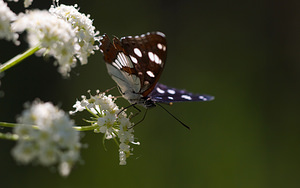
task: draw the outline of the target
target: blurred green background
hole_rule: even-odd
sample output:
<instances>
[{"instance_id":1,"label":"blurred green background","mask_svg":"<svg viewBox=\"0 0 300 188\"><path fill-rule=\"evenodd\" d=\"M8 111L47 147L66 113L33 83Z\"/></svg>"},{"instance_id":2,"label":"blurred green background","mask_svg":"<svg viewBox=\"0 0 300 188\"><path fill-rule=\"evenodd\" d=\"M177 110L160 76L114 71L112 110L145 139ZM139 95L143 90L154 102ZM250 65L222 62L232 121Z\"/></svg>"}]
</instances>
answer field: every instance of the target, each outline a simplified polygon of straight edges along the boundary
<instances>
[{"instance_id":1,"label":"blurred green background","mask_svg":"<svg viewBox=\"0 0 300 188\"><path fill-rule=\"evenodd\" d=\"M300 56L299 52L300 42L300 1L262 0L241 1L235 0L228 1L218 0L211 1L193 0L155 0L149 1L137 0L129 1L117 0L113 1L109 0L94 1L90 0L73 1L69 0L60 3L71 5L77 3L82 13L91 14L95 27L102 33L119 36L135 35L158 30L166 34L168 42L168 54L166 67L159 82L178 88L183 88L198 93L206 93L216 96L215 101L204 103L182 103L167 107L173 114L191 127L191 131L187 130L160 108L156 108L149 111L145 120L135 128L135 135L142 144L135 147L134 155L129 158L126 166L119 166L117 147L112 141L106 142L107 152L103 148L101 135L90 133L83 133L82 142L87 144L88 148L82 150L82 164L77 165L68 178L62 178L52 169L32 165L24 166L16 164L10 154L15 142L0 140L1 153L0 158L0 187L41 187L45 188L78 187L173 187L234 188L300 188ZM103 91L115 85L107 73L101 53L97 52L94 56L90 56L88 65L75 67L69 79L63 79L53 65L53 58L46 61L39 57L33 56L6 72L1 81L1 87L4 97L0 98L0 121L14 122L17 115L21 113L24 103L39 98L44 101L51 101L66 111L72 110L72 106L78 98L88 90L94 91L98 89ZM19 47L15 47L12 43L0 40L0 63L6 61L27 48L26 41ZM52 1L34 1L32 8L48 9ZM22 10L22 3L10 3L11 8L17 12ZM119 100L119 105L124 107L128 104L125 100ZM81 125L81 120L77 117L76 122ZM117 91L111 92L117 96Z\"/></svg>"}]
</instances>

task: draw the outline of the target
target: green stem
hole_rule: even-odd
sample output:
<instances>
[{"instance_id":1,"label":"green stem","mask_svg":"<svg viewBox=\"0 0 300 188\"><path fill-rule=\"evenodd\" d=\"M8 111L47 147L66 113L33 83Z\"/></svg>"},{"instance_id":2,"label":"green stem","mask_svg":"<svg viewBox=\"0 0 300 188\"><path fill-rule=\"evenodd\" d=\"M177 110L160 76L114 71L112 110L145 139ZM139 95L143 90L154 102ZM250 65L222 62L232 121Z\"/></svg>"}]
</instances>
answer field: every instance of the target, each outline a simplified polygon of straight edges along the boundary
<instances>
[{"instance_id":1,"label":"green stem","mask_svg":"<svg viewBox=\"0 0 300 188\"><path fill-rule=\"evenodd\" d=\"M98 116L91 111L87 106L86 109L86 110L95 117L98 118L100 117ZM98 114L101 114L98 112L97 110Z\"/></svg>"},{"instance_id":2,"label":"green stem","mask_svg":"<svg viewBox=\"0 0 300 188\"><path fill-rule=\"evenodd\" d=\"M93 125L89 126L74 126L73 128L78 131L89 131L93 130L99 126L97 125ZM12 128L20 124L14 123L0 122L0 126L4 127L8 127ZM33 125L32 125L33 127L38 129L38 127Z\"/></svg>"},{"instance_id":3,"label":"green stem","mask_svg":"<svg viewBox=\"0 0 300 188\"><path fill-rule=\"evenodd\" d=\"M16 126L18 124L13 123L1 122L0 121L0 126L5 127L11 127L12 128Z\"/></svg>"},{"instance_id":4,"label":"green stem","mask_svg":"<svg viewBox=\"0 0 300 188\"><path fill-rule=\"evenodd\" d=\"M72 127L78 131L89 131L93 130L99 126L97 125L93 125L89 126L78 126Z\"/></svg>"},{"instance_id":5,"label":"green stem","mask_svg":"<svg viewBox=\"0 0 300 188\"><path fill-rule=\"evenodd\" d=\"M9 133L1 133L0 131L0 139L14 140L14 141L18 140L19 136L18 138L18 135L13 134Z\"/></svg>"},{"instance_id":6,"label":"green stem","mask_svg":"<svg viewBox=\"0 0 300 188\"><path fill-rule=\"evenodd\" d=\"M41 49L41 46L39 45L36 46L29 49L23 53L16 56L0 66L0 72L2 72L12 67L20 62L26 58L30 56L40 49Z\"/></svg>"},{"instance_id":7,"label":"green stem","mask_svg":"<svg viewBox=\"0 0 300 188\"><path fill-rule=\"evenodd\" d=\"M117 145L118 147L120 145L118 141L117 141L115 137L113 137L113 139Z\"/></svg>"}]
</instances>

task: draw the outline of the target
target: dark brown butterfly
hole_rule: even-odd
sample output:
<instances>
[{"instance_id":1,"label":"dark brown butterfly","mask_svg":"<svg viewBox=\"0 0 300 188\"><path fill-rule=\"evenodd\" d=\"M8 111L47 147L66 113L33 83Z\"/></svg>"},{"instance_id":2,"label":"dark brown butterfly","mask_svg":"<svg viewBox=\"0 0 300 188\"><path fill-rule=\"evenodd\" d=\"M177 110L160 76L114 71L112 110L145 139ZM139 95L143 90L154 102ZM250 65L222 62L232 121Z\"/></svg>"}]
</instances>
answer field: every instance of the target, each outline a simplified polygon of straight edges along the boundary
<instances>
[{"instance_id":1,"label":"dark brown butterfly","mask_svg":"<svg viewBox=\"0 0 300 188\"><path fill-rule=\"evenodd\" d=\"M146 108L153 107L158 103L165 103L189 101L209 101L214 99L214 97L209 95L201 95L174 88L158 83L159 78L164 68L166 60L167 48L167 44L165 36L162 32L148 32L148 33L133 37L131 36L123 37L119 40L118 38L114 37L112 42L106 34L103 35L101 40L100 49L104 56L107 67L108 73L117 84L120 92L124 98L128 100L134 107L137 104L144 106ZM185 126L187 126L180 121Z\"/></svg>"}]
</instances>

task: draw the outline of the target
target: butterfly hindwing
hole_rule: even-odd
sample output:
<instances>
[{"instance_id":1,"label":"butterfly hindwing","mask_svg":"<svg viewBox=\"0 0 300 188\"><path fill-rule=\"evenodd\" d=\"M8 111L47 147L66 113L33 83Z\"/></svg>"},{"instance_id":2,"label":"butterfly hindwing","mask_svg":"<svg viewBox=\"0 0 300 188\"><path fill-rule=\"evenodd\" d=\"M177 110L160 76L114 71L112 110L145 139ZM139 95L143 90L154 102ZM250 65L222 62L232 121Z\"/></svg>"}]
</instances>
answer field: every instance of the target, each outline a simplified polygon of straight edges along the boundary
<instances>
[{"instance_id":1,"label":"butterfly hindwing","mask_svg":"<svg viewBox=\"0 0 300 188\"><path fill-rule=\"evenodd\" d=\"M149 95L149 96L153 102L165 103L176 102L195 101L209 101L214 99L214 97L209 95L201 94L196 94L189 92L185 90L181 90L176 88L169 87L160 83L157 83L157 84L153 90Z\"/></svg>"}]
</instances>

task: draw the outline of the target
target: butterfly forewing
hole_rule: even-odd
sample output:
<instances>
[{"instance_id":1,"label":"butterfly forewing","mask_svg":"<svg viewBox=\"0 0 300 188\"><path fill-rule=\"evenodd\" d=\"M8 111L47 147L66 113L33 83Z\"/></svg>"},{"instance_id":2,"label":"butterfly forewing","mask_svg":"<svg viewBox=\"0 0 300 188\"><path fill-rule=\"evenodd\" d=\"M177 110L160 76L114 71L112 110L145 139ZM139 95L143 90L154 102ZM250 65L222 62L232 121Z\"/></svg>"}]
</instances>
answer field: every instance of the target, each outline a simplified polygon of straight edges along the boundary
<instances>
[{"instance_id":1,"label":"butterfly forewing","mask_svg":"<svg viewBox=\"0 0 300 188\"><path fill-rule=\"evenodd\" d=\"M153 32L151 33L144 34L140 36L130 37L125 37L121 38L121 43L123 48L125 52L129 57L133 63L134 68L138 77L140 78L141 88L140 93L145 97L152 91L158 80L162 72L166 60L166 56L167 46L165 37L163 33L159 32Z\"/></svg>"},{"instance_id":2,"label":"butterfly forewing","mask_svg":"<svg viewBox=\"0 0 300 188\"><path fill-rule=\"evenodd\" d=\"M201 94L196 94L189 92L185 90L181 90L176 88L169 87L160 83L157 83L157 84L153 90L149 95L149 96L153 102L166 103L176 102L195 101L209 101L214 99L214 97L209 95Z\"/></svg>"}]
</instances>

